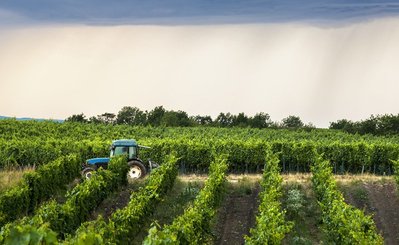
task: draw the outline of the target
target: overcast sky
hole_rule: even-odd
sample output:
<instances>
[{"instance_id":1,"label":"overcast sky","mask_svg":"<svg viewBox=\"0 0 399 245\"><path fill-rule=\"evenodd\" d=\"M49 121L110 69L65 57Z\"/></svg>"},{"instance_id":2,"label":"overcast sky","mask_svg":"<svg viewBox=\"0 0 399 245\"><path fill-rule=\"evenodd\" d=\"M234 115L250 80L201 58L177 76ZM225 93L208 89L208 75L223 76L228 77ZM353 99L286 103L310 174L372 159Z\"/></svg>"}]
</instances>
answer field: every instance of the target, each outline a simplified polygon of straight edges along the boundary
<instances>
[{"instance_id":1,"label":"overcast sky","mask_svg":"<svg viewBox=\"0 0 399 245\"><path fill-rule=\"evenodd\" d=\"M73 114L82 113L91 116L107 112L116 112L125 105L136 106L144 110L149 110L158 105L164 105L168 109L183 110L192 115L201 114L216 117L219 112L244 113L251 115L261 111L269 113L273 120L280 120L289 115L299 115L305 123L311 122L320 127L327 127L329 122L344 118L355 120L364 119L373 114L398 113L399 69L399 32L398 3L377 1L328 1L312 1L299 5L294 0L266 1L235 1L231 0L213 1L176 0L172 1L75 1L71 0L53 1L47 0L33 1L12 0L0 2L0 115L10 116L63 119Z\"/></svg>"}]
</instances>

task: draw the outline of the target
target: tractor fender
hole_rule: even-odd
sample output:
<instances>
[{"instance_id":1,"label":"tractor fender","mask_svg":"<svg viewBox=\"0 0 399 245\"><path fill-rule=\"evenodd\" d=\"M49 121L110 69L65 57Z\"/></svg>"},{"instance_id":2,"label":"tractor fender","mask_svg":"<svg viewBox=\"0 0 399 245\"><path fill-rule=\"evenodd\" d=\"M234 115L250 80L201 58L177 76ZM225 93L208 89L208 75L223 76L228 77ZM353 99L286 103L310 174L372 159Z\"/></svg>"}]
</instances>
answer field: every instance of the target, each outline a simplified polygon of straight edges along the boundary
<instances>
[{"instance_id":1,"label":"tractor fender","mask_svg":"<svg viewBox=\"0 0 399 245\"><path fill-rule=\"evenodd\" d=\"M104 164L108 164L110 160L110 158L94 158L86 160L86 163L89 165L95 165Z\"/></svg>"}]
</instances>

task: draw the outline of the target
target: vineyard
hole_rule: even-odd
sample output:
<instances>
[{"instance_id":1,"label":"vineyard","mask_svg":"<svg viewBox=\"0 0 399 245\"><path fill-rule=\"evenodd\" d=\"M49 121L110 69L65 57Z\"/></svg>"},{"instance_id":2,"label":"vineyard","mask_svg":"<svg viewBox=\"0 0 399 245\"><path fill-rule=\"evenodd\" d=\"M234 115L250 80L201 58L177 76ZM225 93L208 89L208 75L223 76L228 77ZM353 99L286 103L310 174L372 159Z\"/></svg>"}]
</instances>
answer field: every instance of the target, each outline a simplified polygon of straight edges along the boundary
<instances>
[{"instance_id":1,"label":"vineyard","mask_svg":"<svg viewBox=\"0 0 399 245\"><path fill-rule=\"evenodd\" d=\"M35 169L24 174L18 182L0 190L0 244L222 244L310 244L315 243L342 244L394 244L398 241L387 237L379 222L361 206L346 201L346 197L333 174L366 174L380 176L395 184L391 179L399 180L399 141L398 136L380 137L365 135L352 135L335 130L317 129L306 130L196 127L187 128L139 127L116 125L0 120L0 168L4 171L28 168ZM141 159L151 159L161 165L153 171L143 181L129 182L127 178L128 166L124 157L113 157L108 168L97 170L88 181L80 177L81 165L88 158L108 156L110 143L116 139L132 139L151 148L140 150ZM306 183L317 215L313 231L316 235L300 235L300 221L305 210L302 201L296 201L292 207L292 192L288 191L285 176L294 173L311 174ZM231 205L226 205L226 200L245 200L255 208L248 211L245 205L235 207L247 212L243 216L248 222L238 241L223 241L222 237L229 237L225 228L228 223L241 222L240 218L226 218ZM93 216L103 204L115 202L115 195L128 187L141 185L129 192L126 200L118 201L117 206L109 215ZM259 177L250 185L235 183L230 176L247 176L248 174ZM205 176L192 182L184 181L185 176ZM297 189L297 197L305 194L304 190ZM166 210L173 207L175 211L163 211L161 207ZM162 221L156 217L164 217Z\"/></svg>"}]
</instances>

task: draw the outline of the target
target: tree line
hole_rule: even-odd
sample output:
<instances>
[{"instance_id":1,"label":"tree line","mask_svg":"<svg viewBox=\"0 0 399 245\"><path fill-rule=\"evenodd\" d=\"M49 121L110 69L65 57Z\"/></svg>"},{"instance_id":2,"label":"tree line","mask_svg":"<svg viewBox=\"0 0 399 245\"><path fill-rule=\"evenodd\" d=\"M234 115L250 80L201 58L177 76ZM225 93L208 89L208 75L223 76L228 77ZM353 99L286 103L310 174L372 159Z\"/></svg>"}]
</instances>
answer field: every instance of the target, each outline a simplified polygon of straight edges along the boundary
<instances>
[{"instance_id":1,"label":"tree line","mask_svg":"<svg viewBox=\"0 0 399 245\"><path fill-rule=\"evenodd\" d=\"M356 134L356 133L361 134L386 135L399 135L399 114L395 115L391 114L385 114L383 115L376 115L378 116L371 115L371 117L367 119L359 121L353 121L345 119L342 119L335 122L330 122L330 129L335 129L342 130L349 133Z\"/></svg>"},{"instance_id":2,"label":"tree line","mask_svg":"<svg viewBox=\"0 0 399 245\"><path fill-rule=\"evenodd\" d=\"M87 118L83 113L70 116L64 121L69 122L94 123L109 124L116 124L138 126L146 126L150 125L154 127L162 126L173 127L211 126L216 127L231 127L270 128L313 129L316 127L311 123L305 124L299 116L291 115L279 121L272 121L270 115L264 112L257 113L253 116L249 116L242 112L237 114L225 113L221 112L214 120L210 115L201 116L203 115L189 116L186 111L178 110L167 110L162 106L158 106L149 111L143 111L136 107L125 106L116 114L107 112L100 115L94 116ZM373 116L367 119L359 121L353 121L346 119L341 119L334 122L330 122L329 129L335 129L354 134L391 135L399 134L399 115L388 114Z\"/></svg>"},{"instance_id":3,"label":"tree line","mask_svg":"<svg viewBox=\"0 0 399 245\"><path fill-rule=\"evenodd\" d=\"M116 114L107 112L100 115L94 116L87 118L83 113L79 114L75 114L69 117L64 121L69 122L94 123L111 124L115 124L139 126L145 126L150 125L155 127L159 126L178 127L203 126L224 127L240 127L263 128L316 128L311 124L304 124L300 118L300 117L291 115L285 118L280 122L272 121L268 113L261 112L257 113L253 116L249 116L242 112L237 114L225 113L221 112L215 119L208 115L204 116L200 115L190 116L184 111L180 110L176 111L172 110L167 110L162 106L158 106L150 111L143 111L136 107L125 106Z\"/></svg>"}]
</instances>

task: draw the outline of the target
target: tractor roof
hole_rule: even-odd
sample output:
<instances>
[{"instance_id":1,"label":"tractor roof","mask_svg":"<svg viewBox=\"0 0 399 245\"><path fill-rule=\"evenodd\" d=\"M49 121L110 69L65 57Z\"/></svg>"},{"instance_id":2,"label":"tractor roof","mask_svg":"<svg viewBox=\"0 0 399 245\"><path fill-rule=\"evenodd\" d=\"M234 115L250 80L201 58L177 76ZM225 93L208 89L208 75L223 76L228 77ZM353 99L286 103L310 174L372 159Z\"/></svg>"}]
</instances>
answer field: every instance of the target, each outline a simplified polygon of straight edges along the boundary
<instances>
[{"instance_id":1,"label":"tractor roof","mask_svg":"<svg viewBox=\"0 0 399 245\"><path fill-rule=\"evenodd\" d=\"M112 143L113 146L138 146L137 142L135 140L131 139L130 140L124 139L120 139L122 140L114 140Z\"/></svg>"}]
</instances>

